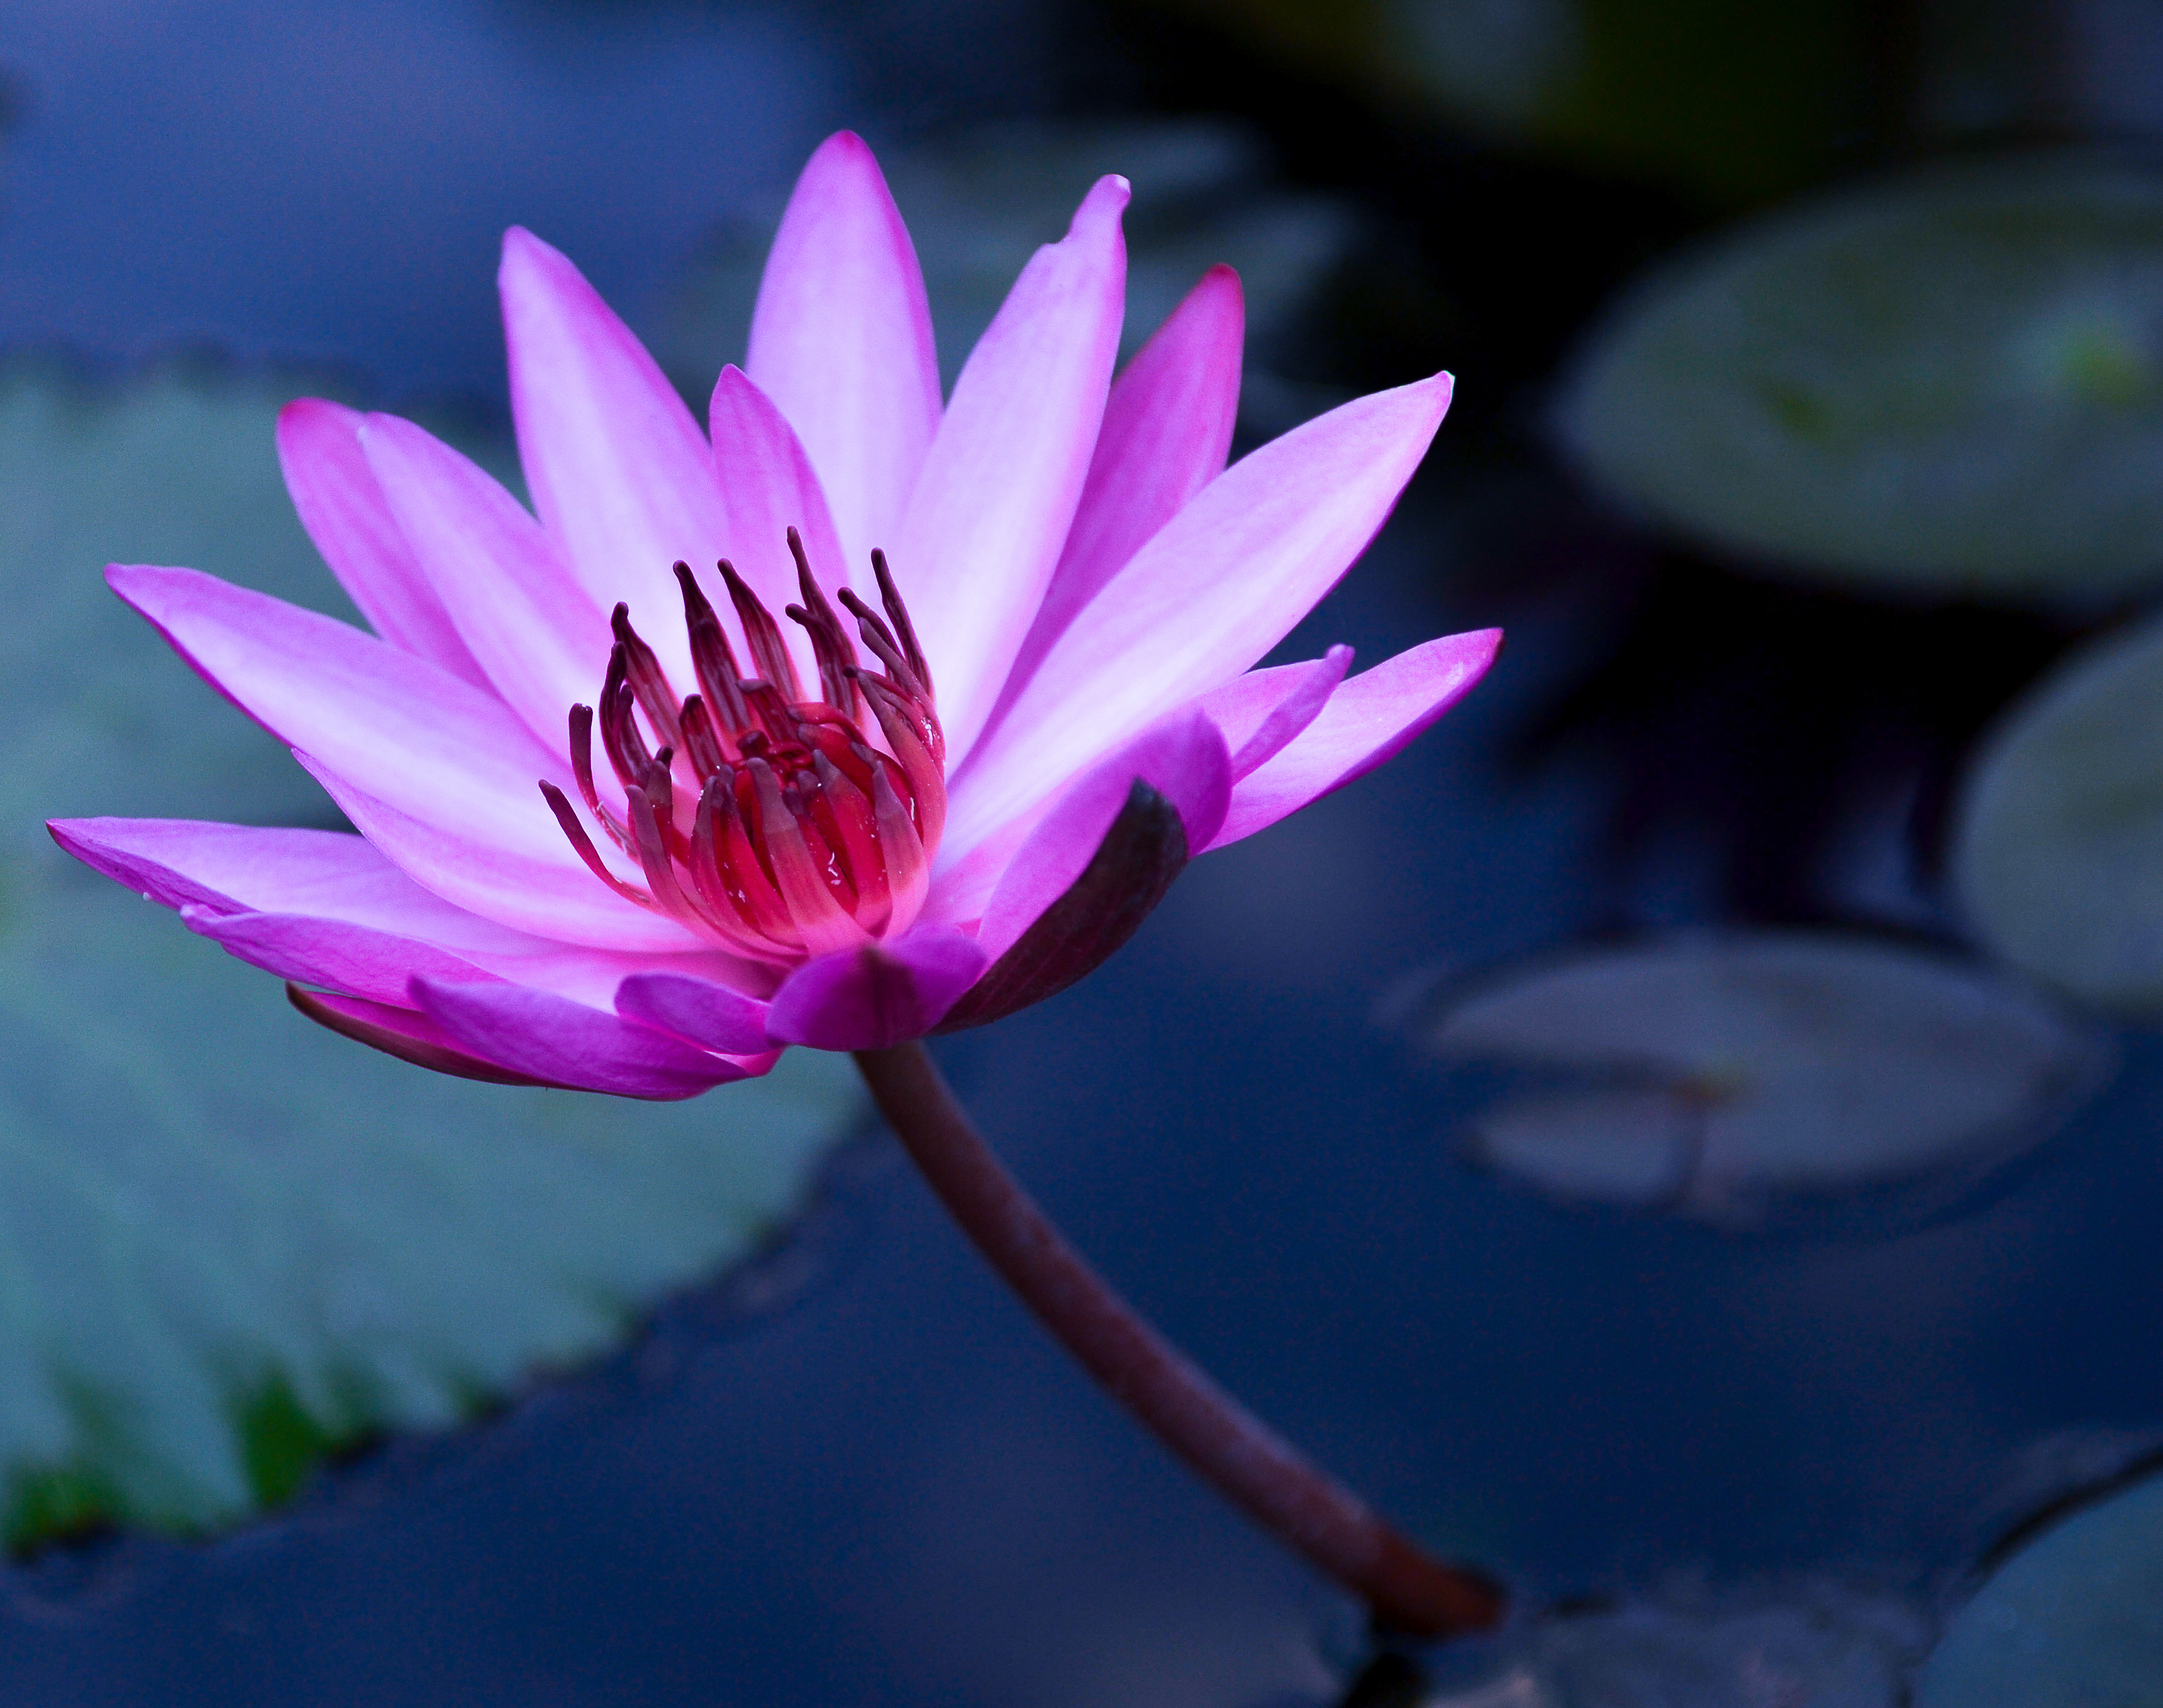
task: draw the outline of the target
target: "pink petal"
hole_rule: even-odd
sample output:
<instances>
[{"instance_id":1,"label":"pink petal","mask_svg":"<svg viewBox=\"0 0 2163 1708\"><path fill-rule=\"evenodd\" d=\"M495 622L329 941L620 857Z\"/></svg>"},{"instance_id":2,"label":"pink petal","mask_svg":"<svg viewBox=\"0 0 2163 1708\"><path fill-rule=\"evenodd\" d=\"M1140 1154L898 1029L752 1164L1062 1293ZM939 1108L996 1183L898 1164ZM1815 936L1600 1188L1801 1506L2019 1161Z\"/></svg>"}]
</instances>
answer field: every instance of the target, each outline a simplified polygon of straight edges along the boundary
<instances>
[{"instance_id":1,"label":"pink petal","mask_svg":"<svg viewBox=\"0 0 2163 1708\"><path fill-rule=\"evenodd\" d=\"M898 938L840 951L811 960L792 974L773 997L767 1018L767 1032L774 1041L836 1051L883 1048L929 1032L989 964L984 950L963 932L948 927L919 927Z\"/></svg>"},{"instance_id":2,"label":"pink petal","mask_svg":"<svg viewBox=\"0 0 2163 1708\"><path fill-rule=\"evenodd\" d=\"M731 365L723 368L710 406L713 457L722 499L725 553L778 619L789 603L801 602L797 571L785 540L788 528L798 528L814 575L830 596L852 579L821 485L795 432L771 400L743 372ZM799 624L781 621L805 682L816 682L814 655ZM727 600L720 585L708 579L708 594L726 609ZM867 556L853 567L867 586L873 584Z\"/></svg>"},{"instance_id":3,"label":"pink petal","mask_svg":"<svg viewBox=\"0 0 2163 1708\"><path fill-rule=\"evenodd\" d=\"M1031 808L1060 782L1171 708L1246 671L1291 629L1365 549L1422 457L1448 403L1448 375L1354 400L1260 448L1213 481L1135 555L1063 634L951 791L945 838L957 857Z\"/></svg>"},{"instance_id":4,"label":"pink petal","mask_svg":"<svg viewBox=\"0 0 2163 1708\"><path fill-rule=\"evenodd\" d=\"M537 778L569 783L568 760L543 746L500 699L427 662L338 621L186 569L113 566L107 577L118 595L154 624L192 668L271 732L359 789L452 836L568 871L584 871L537 790Z\"/></svg>"},{"instance_id":5,"label":"pink petal","mask_svg":"<svg viewBox=\"0 0 2163 1708\"><path fill-rule=\"evenodd\" d=\"M460 1048L428 1016L403 1006L304 990L288 985L288 997L299 1011L330 1030L413 1064L448 1074L495 1084L575 1089L515 1072Z\"/></svg>"},{"instance_id":6,"label":"pink petal","mask_svg":"<svg viewBox=\"0 0 2163 1708\"><path fill-rule=\"evenodd\" d=\"M1042 601L1080 499L1102 415L1123 314L1125 255L1118 220L1130 196L1126 180L1107 176L1084 199L1065 240L1037 251L962 370L891 554L895 578L923 639L935 684L951 764L959 764L994 707L1009 666Z\"/></svg>"},{"instance_id":7,"label":"pink petal","mask_svg":"<svg viewBox=\"0 0 2163 1708\"><path fill-rule=\"evenodd\" d=\"M196 906L181 908L181 917L191 931L217 942L238 958L285 979L377 1001L396 1004L405 997L409 980L415 974L456 982L484 981L492 976L474 964L429 945L381 930L302 914L258 912L223 913Z\"/></svg>"},{"instance_id":8,"label":"pink petal","mask_svg":"<svg viewBox=\"0 0 2163 1708\"><path fill-rule=\"evenodd\" d=\"M1238 274L1228 266L1212 267L1112 385L1085 486L1055 572L1005 687L1008 697L1016 693L1061 633L1141 546L1224 468L1236 421L1244 333L1244 301Z\"/></svg>"},{"instance_id":9,"label":"pink petal","mask_svg":"<svg viewBox=\"0 0 2163 1708\"><path fill-rule=\"evenodd\" d=\"M909 497L941 417L940 377L923 279L913 245L870 150L857 136L844 131L830 138L812 156L799 181L770 251L752 323L745 368L793 425L830 499L845 563L852 575L862 569L873 546L893 547Z\"/></svg>"},{"instance_id":10,"label":"pink petal","mask_svg":"<svg viewBox=\"0 0 2163 1708\"><path fill-rule=\"evenodd\" d=\"M684 975L741 982L752 989L770 988L773 979L714 950L668 957L579 947L511 928L455 906L416 883L362 836L323 831L264 828L197 822L109 817L54 822L48 827L61 848L123 885L191 915L190 927L218 939L236 953L288 977L404 1003L406 976L441 959L473 969L464 978L492 974L594 1004L606 1001L626 974L667 969ZM335 970L338 955L389 956L408 956L395 980L371 993ZM275 964L249 951L253 943L285 958Z\"/></svg>"},{"instance_id":11,"label":"pink petal","mask_svg":"<svg viewBox=\"0 0 2163 1708\"><path fill-rule=\"evenodd\" d=\"M1351 647L1338 645L1331 647L1321 660L1249 671L1200 698L1199 704L1218 725L1232 752L1232 773L1235 781L1249 774L1281 750L1315 719L1343 679L1354 656Z\"/></svg>"},{"instance_id":12,"label":"pink petal","mask_svg":"<svg viewBox=\"0 0 2163 1708\"><path fill-rule=\"evenodd\" d=\"M674 1034L708 1049L731 1054L752 1054L769 1047L765 1022L768 1005L724 984L672 974L640 973L623 979L614 996L615 1011L627 1018Z\"/></svg>"},{"instance_id":13,"label":"pink petal","mask_svg":"<svg viewBox=\"0 0 2163 1708\"><path fill-rule=\"evenodd\" d=\"M721 512L708 445L684 403L642 347L566 258L524 230L506 233L499 279L508 347L511 398L523 467L537 510L599 609L626 600L643 634L680 684L692 680L673 566L678 559L709 569L720 551Z\"/></svg>"},{"instance_id":14,"label":"pink petal","mask_svg":"<svg viewBox=\"0 0 2163 1708\"><path fill-rule=\"evenodd\" d=\"M364 836L417 883L459 907L519 931L573 944L628 952L689 953L704 946L688 929L663 914L624 900L600 882L564 843L565 860L545 845L538 855L503 839L484 841L402 811L304 751L295 755ZM532 797L559 844L563 834L536 788Z\"/></svg>"},{"instance_id":15,"label":"pink petal","mask_svg":"<svg viewBox=\"0 0 2163 1708\"><path fill-rule=\"evenodd\" d=\"M597 698L613 642L608 620L571 571L547 532L486 472L408 421L379 414L366 419L361 444L387 501L442 603L496 691L547 747L563 746L570 706Z\"/></svg>"},{"instance_id":16,"label":"pink petal","mask_svg":"<svg viewBox=\"0 0 2163 1708\"><path fill-rule=\"evenodd\" d=\"M1307 803L1358 778L1393 756L1463 697L1484 675L1500 644L1501 630L1486 629L1439 638L1409 650L1345 682L1312 722L1278 754L1235 784L1223 824L1207 846L1220 847L1259 831Z\"/></svg>"},{"instance_id":17,"label":"pink petal","mask_svg":"<svg viewBox=\"0 0 2163 1708\"><path fill-rule=\"evenodd\" d=\"M424 658L469 682L484 685L487 678L465 645L392 516L359 442L359 414L324 400L301 399L285 406L277 423L277 446L287 488L303 525L338 581L377 635L395 646Z\"/></svg>"},{"instance_id":18,"label":"pink petal","mask_svg":"<svg viewBox=\"0 0 2163 1708\"><path fill-rule=\"evenodd\" d=\"M454 1046L538 1079L625 1096L665 1100L694 1097L715 1085L766 1071L706 1052L661 1032L541 990L500 984L453 984L414 979L411 1000Z\"/></svg>"},{"instance_id":19,"label":"pink petal","mask_svg":"<svg viewBox=\"0 0 2163 1708\"><path fill-rule=\"evenodd\" d=\"M1223 818L1232 788L1230 760L1223 735L1205 713L1190 708L1168 718L1097 765L1066 791L1036 823L999 876L983 912L977 941L994 961L1079 877L1128 799L1134 780L1147 781L1178 810L1190 849L1197 852L1210 843Z\"/></svg>"}]
</instances>

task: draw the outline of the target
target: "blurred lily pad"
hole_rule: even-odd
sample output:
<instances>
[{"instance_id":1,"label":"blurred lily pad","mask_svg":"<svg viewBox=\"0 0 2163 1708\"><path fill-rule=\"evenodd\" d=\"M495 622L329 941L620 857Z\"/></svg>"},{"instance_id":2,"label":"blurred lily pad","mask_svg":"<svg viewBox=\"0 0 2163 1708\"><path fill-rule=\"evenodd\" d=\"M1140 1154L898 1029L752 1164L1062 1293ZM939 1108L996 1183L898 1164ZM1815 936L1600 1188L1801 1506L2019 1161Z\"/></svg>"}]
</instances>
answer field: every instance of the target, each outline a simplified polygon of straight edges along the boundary
<instances>
[{"instance_id":1,"label":"blurred lily pad","mask_svg":"<svg viewBox=\"0 0 2163 1708\"><path fill-rule=\"evenodd\" d=\"M2026 156L1931 167L1755 222L1645 279L1597 326L1567 389L1559 418L1569 449L1596 483L1680 532L1779 571L1888 593L2084 608L2114 601L2163 580L2163 175L2096 154Z\"/></svg>"},{"instance_id":2,"label":"blurred lily pad","mask_svg":"<svg viewBox=\"0 0 2163 1708\"><path fill-rule=\"evenodd\" d=\"M1744 1591L1667 1593L1540 1618L1517 1638L1518 1653L1495 1679L1473 1690L1432 1697L1429 1708L1897 1708L1907 1700L1904 1674L1930 1642L1928 1622L1900 1596L1881 1589L1827 1578L1804 1580Z\"/></svg>"},{"instance_id":3,"label":"blurred lily pad","mask_svg":"<svg viewBox=\"0 0 2163 1708\"><path fill-rule=\"evenodd\" d=\"M1447 1003L1426 1034L1439 1056L1504 1070L1502 1093L1474 1121L1466 1147L1473 1160L1565 1200L1661 1209L1727 1225L1755 1223L1781 1199L1836 1199L1895 1184L1961 1184L2046 1136L2108 1071L2113 1054L2098 1036L2011 982L1951 957L1825 933L1732 932L1590 952L1505 976Z\"/></svg>"},{"instance_id":4,"label":"blurred lily pad","mask_svg":"<svg viewBox=\"0 0 2163 1708\"><path fill-rule=\"evenodd\" d=\"M944 379L948 387L1035 248L1061 238L1088 185L1108 171L1128 175L1136 192L1127 217L1129 283L1122 357L1137 351L1210 265L1226 262L1239 270L1247 302L1250 376L1345 254L1361 227L1356 213L1336 198L1270 188L1268 152L1251 131L1222 121L1190 120L1167 123L1006 123L980 128L943 143L883 153L881 162L924 264ZM663 366L701 402L723 362L741 361L767 250L783 205L780 197L720 226L689 269L661 319L652 345Z\"/></svg>"},{"instance_id":5,"label":"blurred lily pad","mask_svg":"<svg viewBox=\"0 0 2163 1708\"><path fill-rule=\"evenodd\" d=\"M2098 1009L2139 1019L2163 1017L2163 622L2150 621L2078 650L2015 703L1977 752L1963 786L1953 844L1952 870L1963 906L1982 942L1996 954Z\"/></svg>"},{"instance_id":6,"label":"blurred lily pad","mask_svg":"<svg viewBox=\"0 0 2163 1708\"><path fill-rule=\"evenodd\" d=\"M2003 1562L1954 1617L1940 1643L1917 1674L1916 1708L2151 1708L2163 1699L2163 1475L2152 1475L2050 1524Z\"/></svg>"},{"instance_id":7,"label":"blurred lily pad","mask_svg":"<svg viewBox=\"0 0 2163 1708\"><path fill-rule=\"evenodd\" d=\"M845 1062L799 1052L773 1079L665 1110L563 1093L485 1088L420 1073L322 1033L287 1009L280 986L52 849L39 822L47 814L110 812L330 824L336 816L284 750L200 682L102 583L107 557L193 563L308 604L345 609L291 514L277 472L272 423L300 382L175 368L123 390L89 387L39 364L0 369L0 584L8 600L0 823L0 1529L14 1546L100 1519L189 1532L232 1520L291 1493L328 1448L374 1429L443 1426L505 1392L526 1373L603 1350L659 1295L743 1256L802 1202L819 1155L860 1113Z\"/></svg>"}]
</instances>

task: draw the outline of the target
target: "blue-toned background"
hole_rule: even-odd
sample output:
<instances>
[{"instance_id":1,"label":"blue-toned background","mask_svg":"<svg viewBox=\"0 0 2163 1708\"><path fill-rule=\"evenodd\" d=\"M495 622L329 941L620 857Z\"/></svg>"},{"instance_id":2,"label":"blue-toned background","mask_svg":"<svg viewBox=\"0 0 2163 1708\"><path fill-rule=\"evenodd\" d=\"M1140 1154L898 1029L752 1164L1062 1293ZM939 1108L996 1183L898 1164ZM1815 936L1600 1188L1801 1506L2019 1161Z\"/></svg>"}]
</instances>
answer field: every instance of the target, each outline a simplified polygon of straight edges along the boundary
<instances>
[{"instance_id":1,"label":"blue-toned background","mask_svg":"<svg viewBox=\"0 0 2163 1708\"><path fill-rule=\"evenodd\" d=\"M1975 729L2097 617L1893 606L1750 579L1613 520L1551 452L1547 381L1610 286L1685 237L1898 153L1878 81L1913 89L1914 44L1846 37L1781 48L1800 91L1704 122L1712 165L1620 98L1531 149L1504 146L1491 121L1254 25L1246 8L959 0L774 6L515 0L81 0L65 8L0 3L13 124L0 145L0 346L63 348L109 378L179 347L327 367L374 400L505 422L493 274L500 228L521 222L567 251L694 388L699 344L805 154L834 128L862 129L908 191L908 162L961 145L1023 157L1047 126L1086 125L1079 171L1126 171L1146 231L1154 180L1181 212L1160 243L1222 228L1287 270L1250 389L1247 443L1359 389L1453 367L1459 400L1427 468L1375 549L1286 646L1290 657L1347 640L1366 664L1437 633L1501 623L1511 639L1490 681L1389 768L1254 840L1197 863L1131 946L1080 988L938 1052L988 1134L1084 1251L1228 1387L1417 1533L1548 1597L1829 1571L1887 1581L1924 1606L1973 1555L2009 1465L2053 1432L2162 1427L2163 1049L2129 1032L2115 1082L2011 1174L1938 1213L1749 1235L1553 1204L1457 1160L1475 1088L1424 1056L1412 1021L1435 982L1594 937L1673 924L1887 922L1866 886L1825 878L1857 799L1887 767L1940 792ZM969 1704L987 1708L1285 1708L1333 1701L1364 1651L1354 1611L1173 1465L1081 1378L994 1282L882 1138L841 1153L819 1212L757 1268L668 1303L632 1348L460 1434L379 1446L319 1476L287 1512L207 1543L99 1536L0 1571L0 1699L19 1704ZM2049 110L2096 130L2139 130L2163 101L2142 38ZM1893 866L1920 848L1905 927L1941 932L1928 813L1878 829ZM1201 118L1229 126L1226 166L1166 165L1141 121ZM956 229L918 222L936 306L966 321ZM2050 102L2008 85L1976 128L2018 133ZM1024 249L1064 223L1016 194ZM741 350L714 334L702 379ZM1265 243L1256 219L1303 209Z\"/></svg>"}]
</instances>

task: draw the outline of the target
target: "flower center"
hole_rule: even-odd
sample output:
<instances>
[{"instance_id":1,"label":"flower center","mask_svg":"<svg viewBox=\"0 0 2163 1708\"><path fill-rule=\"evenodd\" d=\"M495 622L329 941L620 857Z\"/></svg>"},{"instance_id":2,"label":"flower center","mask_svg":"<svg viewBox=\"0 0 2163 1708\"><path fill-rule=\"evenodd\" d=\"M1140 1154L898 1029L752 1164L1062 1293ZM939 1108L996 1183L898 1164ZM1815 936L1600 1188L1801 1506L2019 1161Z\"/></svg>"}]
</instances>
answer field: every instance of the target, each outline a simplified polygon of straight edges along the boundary
<instances>
[{"instance_id":1,"label":"flower center","mask_svg":"<svg viewBox=\"0 0 2163 1708\"><path fill-rule=\"evenodd\" d=\"M797 530L787 534L804 600L785 612L807 632L817 665L818 697L807 698L778 624L726 560L718 565L757 674L742 676L718 616L686 563L675 564L699 692L679 700L655 653L633 630L625 603L613 611L614 643L597 708L577 704L569 710L569 757L588 813L644 873L645 890L611 873L564 791L544 781L539 786L568 838L597 878L636 904L663 911L732 952L778 964L858 945L907 927L921 906L945 816L944 746L929 670L882 551L872 553L885 618L846 588L838 594L884 673L861 670L851 640L812 574ZM621 817L601 800L594 783L590 741L597 722L604 750L626 800ZM873 746L861 727L867 707L884 746Z\"/></svg>"}]
</instances>

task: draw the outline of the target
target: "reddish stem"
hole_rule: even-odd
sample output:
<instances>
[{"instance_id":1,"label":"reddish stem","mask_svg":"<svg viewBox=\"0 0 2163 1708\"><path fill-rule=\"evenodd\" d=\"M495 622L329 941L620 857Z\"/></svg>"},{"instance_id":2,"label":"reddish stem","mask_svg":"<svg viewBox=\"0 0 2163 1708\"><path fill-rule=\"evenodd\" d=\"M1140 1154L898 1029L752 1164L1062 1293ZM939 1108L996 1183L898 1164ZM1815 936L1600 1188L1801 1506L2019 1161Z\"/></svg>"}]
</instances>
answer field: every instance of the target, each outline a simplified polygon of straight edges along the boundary
<instances>
[{"instance_id":1,"label":"reddish stem","mask_svg":"<svg viewBox=\"0 0 2163 1708\"><path fill-rule=\"evenodd\" d=\"M1278 1437L1135 1314L1049 1222L974 1128L921 1044L911 1042L856 1055L877 1105L936 1194L974 1243L1063 1345L1165 1444L1251 1517L1366 1601L1380 1623L1412 1636L1437 1637L1475 1631L1495 1624L1504 1607L1501 1591L1476 1574L1434 1559L1384 1522L1359 1498Z\"/></svg>"}]
</instances>

